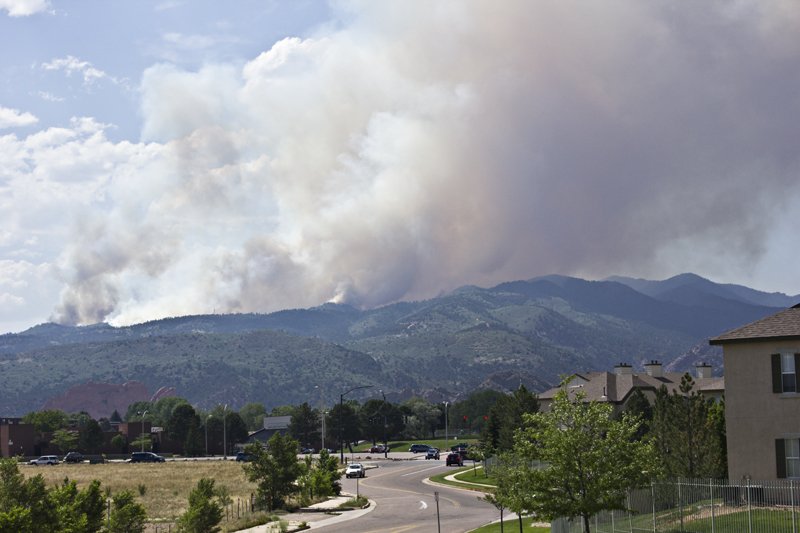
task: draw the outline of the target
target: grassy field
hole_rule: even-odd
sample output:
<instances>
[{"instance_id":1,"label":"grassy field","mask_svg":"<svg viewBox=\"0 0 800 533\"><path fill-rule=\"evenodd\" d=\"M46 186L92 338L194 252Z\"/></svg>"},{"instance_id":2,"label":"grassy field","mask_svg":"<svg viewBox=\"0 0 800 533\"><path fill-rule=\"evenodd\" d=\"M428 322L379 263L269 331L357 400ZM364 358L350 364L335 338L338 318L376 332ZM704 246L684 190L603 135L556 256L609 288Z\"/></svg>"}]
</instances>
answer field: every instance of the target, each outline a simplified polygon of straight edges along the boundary
<instances>
[{"instance_id":1,"label":"grassy field","mask_svg":"<svg viewBox=\"0 0 800 533\"><path fill-rule=\"evenodd\" d=\"M65 464L38 467L21 465L20 470L27 478L41 473L48 486L59 484L66 478L73 480L82 488L95 479L101 481L101 489L107 494L130 489L145 507L149 522L172 522L188 508L188 495L202 477L214 479L217 487L225 487L233 501L233 514L237 511L237 499L243 502L250 499L250 493L255 493L255 485L246 480L241 464L233 461L169 461L165 463L145 463Z\"/></svg>"}]
</instances>

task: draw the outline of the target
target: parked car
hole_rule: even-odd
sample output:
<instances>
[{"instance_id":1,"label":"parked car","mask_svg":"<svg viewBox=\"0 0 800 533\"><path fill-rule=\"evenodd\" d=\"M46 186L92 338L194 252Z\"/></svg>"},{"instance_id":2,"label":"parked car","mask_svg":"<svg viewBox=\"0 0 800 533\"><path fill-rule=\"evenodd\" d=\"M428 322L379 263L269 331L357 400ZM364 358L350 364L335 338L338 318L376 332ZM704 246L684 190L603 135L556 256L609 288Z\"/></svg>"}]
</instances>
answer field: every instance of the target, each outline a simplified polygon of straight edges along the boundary
<instances>
[{"instance_id":1,"label":"parked car","mask_svg":"<svg viewBox=\"0 0 800 533\"><path fill-rule=\"evenodd\" d=\"M446 462L446 466L455 465L459 466L463 466L463 459L460 453L456 452L452 452L447 455Z\"/></svg>"},{"instance_id":2,"label":"parked car","mask_svg":"<svg viewBox=\"0 0 800 533\"><path fill-rule=\"evenodd\" d=\"M36 459L30 460L28 464L31 465L56 465L60 462L57 456L53 455L40 456L40 457Z\"/></svg>"},{"instance_id":3,"label":"parked car","mask_svg":"<svg viewBox=\"0 0 800 533\"><path fill-rule=\"evenodd\" d=\"M372 446L369 450L370 453L384 453L387 451L387 447L383 445L375 445L377 446Z\"/></svg>"},{"instance_id":4,"label":"parked car","mask_svg":"<svg viewBox=\"0 0 800 533\"><path fill-rule=\"evenodd\" d=\"M426 454L426 460L431 459L436 459L436 460L440 459L440 452L438 448L429 448Z\"/></svg>"},{"instance_id":5,"label":"parked car","mask_svg":"<svg viewBox=\"0 0 800 533\"><path fill-rule=\"evenodd\" d=\"M241 451L237 453L235 459L238 462L250 462L254 460L254 456L251 454Z\"/></svg>"},{"instance_id":6,"label":"parked car","mask_svg":"<svg viewBox=\"0 0 800 533\"><path fill-rule=\"evenodd\" d=\"M352 463L347 466L345 473L346 477L349 478L356 477L361 478L365 477L365 470L362 464L358 463Z\"/></svg>"},{"instance_id":7,"label":"parked car","mask_svg":"<svg viewBox=\"0 0 800 533\"><path fill-rule=\"evenodd\" d=\"M165 462L164 457L151 452L132 452L129 462L133 463L144 462Z\"/></svg>"},{"instance_id":8,"label":"parked car","mask_svg":"<svg viewBox=\"0 0 800 533\"><path fill-rule=\"evenodd\" d=\"M431 447L430 445L424 444L412 444L409 449L409 452L416 453L426 453Z\"/></svg>"},{"instance_id":9,"label":"parked car","mask_svg":"<svg viewBox=\"0 0 800 533\"><path fill-rule=\"evenodd\" d=\"M316 453L316 452L315 448L311 447L302 447L300 451L301 454L312 454Z\"/></svg>"},{"instance_id":10,"label":"parked car","mask_svg":"<svg viewBox=\"0 0 800 533\"><path fill-rule=\"evenodd\" d=\"M80 463L84 461L85 457L80 452L72 451L66 454L64 458L64 463Z\"/></svg>"}]
</instances>

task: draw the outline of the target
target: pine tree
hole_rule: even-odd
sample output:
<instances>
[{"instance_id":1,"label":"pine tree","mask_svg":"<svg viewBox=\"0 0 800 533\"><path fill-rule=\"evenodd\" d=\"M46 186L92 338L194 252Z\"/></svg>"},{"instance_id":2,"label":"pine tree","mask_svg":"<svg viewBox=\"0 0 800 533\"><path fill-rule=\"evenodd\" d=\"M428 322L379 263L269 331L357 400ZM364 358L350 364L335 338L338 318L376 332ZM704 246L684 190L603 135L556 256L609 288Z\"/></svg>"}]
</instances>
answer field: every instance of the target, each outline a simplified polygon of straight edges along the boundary
<instances>
[{"instance_id":1,"label":"pine tree","mask_svg":"<svg viewBox=\"0 0 800 533\"><path fill-rule=\"evenodd\" d=\"M721 417L724 428L724 414L717 408L712 408L713 403L694 390L694 381L688 373L683 376L678 390L669 394L664 386L657 393L653 411L653 436L658 450L663 460L667 476L693 478L722 477L725 472L724 446L718 426Z\"/></svg>"}]
</instances>

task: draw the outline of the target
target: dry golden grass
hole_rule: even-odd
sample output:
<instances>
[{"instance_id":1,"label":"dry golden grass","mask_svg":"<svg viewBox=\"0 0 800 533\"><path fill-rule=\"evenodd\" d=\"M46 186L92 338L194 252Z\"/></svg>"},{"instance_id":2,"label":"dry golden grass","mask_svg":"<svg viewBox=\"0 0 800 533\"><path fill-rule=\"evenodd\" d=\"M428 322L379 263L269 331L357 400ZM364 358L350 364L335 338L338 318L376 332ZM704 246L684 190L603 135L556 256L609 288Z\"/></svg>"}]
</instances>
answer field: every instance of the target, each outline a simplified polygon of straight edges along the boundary
<instances>
[{"instance_id":1,"label":"dry golden grass","mask_svg":"<svg viewBox=\"0 0 800 533\"><path fill-rule=\"evenodd\" d=\"M199 479L204 477L214 479L216 486L226 488L233 501L233 510L235 515L237 498L245 502L256 490L255 484L246 480L241 462L210 460L206 461L169 461L165 463L110 463L93 465L89 464L62 464L55 466L36 466L20 465L20 471L29 478L41 473L48 486L59 484L66 478L73 480L82 488L95 479L99 480L103 491L110 489L112 494L124 490L131 490L145 507L149 522L172 522L187 509L189 492L195 487ZM140 484L146 488L144 496L139 495Z\"/></svg>"}]
</instances>

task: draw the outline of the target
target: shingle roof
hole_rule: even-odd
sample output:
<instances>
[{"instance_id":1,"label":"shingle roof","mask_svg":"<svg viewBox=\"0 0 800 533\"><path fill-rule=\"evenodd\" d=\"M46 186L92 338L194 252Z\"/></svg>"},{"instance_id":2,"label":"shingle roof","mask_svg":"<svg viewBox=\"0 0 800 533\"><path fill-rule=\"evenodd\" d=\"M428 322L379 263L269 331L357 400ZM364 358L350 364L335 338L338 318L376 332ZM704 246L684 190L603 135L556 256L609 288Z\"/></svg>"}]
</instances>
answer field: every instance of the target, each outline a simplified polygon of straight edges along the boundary
<instances>
[{"instance_id":1,"label":"shingle roof","mask_svg":"<svg viewBox=\"0 0 800 533\"><path fill-rule=\"evenodd\" d=\"M720 345L728 343L747 342L769 339L776 340L800 338L800 303L792 308L786 309L775 314L730 331L709 340L711 345Z\"/></svg>"},{"instance_id":2,"label":"shingle roof","mask_svg":"<svg viewBox=\"0 0 800 533\"><path fill-rule=\"evenodd\" d=\"M660 377L634 373L628 374L617 374L613 372L588 372L574 375L580 379L574 379L569 385L570 390L576 392L581 391L585 393L587 400L616 403L623 403L634 389L657 390L663 385L667 388L668 392L679 391L681 380L685 373L665 373ZM695 383L694 390L701 392L724 391L724 377L701 378L692 376ZM560 387L554 387L538 395L540 400L551 400L560 389Z\"/></svg>"}]
</instances>

